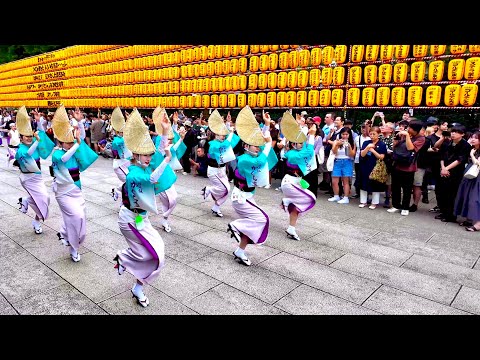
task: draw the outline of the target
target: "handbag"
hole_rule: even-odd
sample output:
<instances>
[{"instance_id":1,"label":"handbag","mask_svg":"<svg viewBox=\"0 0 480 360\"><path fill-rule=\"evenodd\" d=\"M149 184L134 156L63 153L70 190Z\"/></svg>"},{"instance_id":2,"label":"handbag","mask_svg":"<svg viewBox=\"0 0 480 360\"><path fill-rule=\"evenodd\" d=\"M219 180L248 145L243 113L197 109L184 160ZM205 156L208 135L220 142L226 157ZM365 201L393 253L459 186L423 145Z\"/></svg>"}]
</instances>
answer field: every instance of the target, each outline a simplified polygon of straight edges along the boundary
<instances>
[{"instance_id":1,"label":"handbag","mask_svg":"<svg viewBox=\"0 0 480 360\"><path fill-rule=\"evenodd\" d=\"M385 162L381 159L377 159L376 163L373 169L369 175L369 179L372 180L376 181L380 183L386 183L388 178L388 174L387 169Z\"/></svg>"},{"instance_id":2,"label":"handbag","mask_svg":"<svg viewBox=\"0 0 480 360\"><path fill-rule=\"evenodd\" d=\"M326 166L328 172L334 171L333 170L335 158L335 155L333 151L331 150L329 155L327 159Z\"/></svg>"},{"instance_id":3,"label":"handbag","mask_svg":"<svg viewBox=\"0 0 480 360\"><path fill-rule=\"evenodd\" d=\"M472 164L468 170L464 173L464 177L468 179L473 179L477 177L478 177L480 168L480 166L475 164Z\"/></svg>"}]
</instances>

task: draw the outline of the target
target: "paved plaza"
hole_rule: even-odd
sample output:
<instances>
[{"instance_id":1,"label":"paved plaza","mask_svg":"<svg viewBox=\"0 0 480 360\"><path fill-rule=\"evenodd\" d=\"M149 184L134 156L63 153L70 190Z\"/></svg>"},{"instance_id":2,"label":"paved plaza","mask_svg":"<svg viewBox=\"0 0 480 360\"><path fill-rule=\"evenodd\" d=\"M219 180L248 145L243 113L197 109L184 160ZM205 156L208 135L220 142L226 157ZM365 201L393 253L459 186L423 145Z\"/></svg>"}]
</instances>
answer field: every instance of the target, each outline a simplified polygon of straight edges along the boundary
<instances>
[{"instance_id":1,"label":"paved plaza","mask_svg":"<svg viewBox=\"0 0 480 360\"><path fill-rule=\"evenodd\" d=\"M87 209L87 237L80 251L82 260L76 264L70 259L68 249L59 242L56 235L61 223L59 208L50 187L52 179L48 171L51 159L42 160L43 175L51 196L50 216L43 225L43 234L35 235L31 224L34 214L30 208L26 216L17 209L18 198L27 194L19 182L19 170L6 162L7 149L0 146L0 314L33 314L150 315L241 315L361 315L404 314L463 315L480 314L480 234L466 231L457 224L440 222L427 210L435 205L434 191L430 191L430 205L420 203L418 211L407 216L387 213L383 206L373 210L358 207L358 199L344 205L327 202L328 195L319 192L315 207L298 221L297 228L301 241L288 240L285 231L289 217L279 207L282 193L274 190L281 182L276 179L270 189L256 189L256 201L270 217L270 234L263 245L249 245L246 251L253 264L249 268L234 261L232 253L237 244L226 231L228 222L237 218L229 200L222 206L223 218L214 217L211 212L212 200L201 197L201 190L209 180L179 173L177 182L178 202L170 221L172 232L167 234L160 225L160 215L149 216L165 242L166 264L158 279L144 290L151 303L147 308L140 307L132 297L130 290L134 282L133 276L127 272L120 276L113 267L115 252L128 246L117 225L120 200L114 202L109 192L120 183L112 170L112 160L101 157L80 176Z\"/></svg>"}]
</instances>

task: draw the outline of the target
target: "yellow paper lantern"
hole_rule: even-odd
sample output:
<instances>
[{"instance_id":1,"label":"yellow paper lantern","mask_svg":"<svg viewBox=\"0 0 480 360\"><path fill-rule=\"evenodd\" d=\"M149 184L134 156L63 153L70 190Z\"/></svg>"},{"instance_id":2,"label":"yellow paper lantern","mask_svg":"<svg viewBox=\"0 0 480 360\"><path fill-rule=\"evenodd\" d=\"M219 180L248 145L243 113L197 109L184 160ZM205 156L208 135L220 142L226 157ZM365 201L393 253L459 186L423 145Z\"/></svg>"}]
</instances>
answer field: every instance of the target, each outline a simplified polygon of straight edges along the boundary
<instances>
[{"instance_id":1,"label":"yellow paper lantern","mask_svg":"<svg viewBox=\"0 0 480 360\"><path fill-rule=\"evenodd\" d=\"M460 95L460 104L463 106L472 106L475 104L478 92L478 85L474 84L465 84L461 86Z\"/></svg>"},{"instance_id":2,"label":"yellow paper lantern","mask_svg":"<svg viewBox=\"0 0 480 360\"><path fill-rule=\"evenodd\" d=\"M259 57L257 56L254 56L250 57L249 65L249 69L251 72L255 72L258 71L259 67Z\"/></svg>"},{"instance_id":3,"label":"yellow paper lantern","mask_svg":"<svg viewBox=\"0 0 480 360\"><path fill-rule=\"evenodd\" d=\"M209 108L210 104L210 96L208 95L202 95L202 107L205 108Z\"/></svg>"},{"instance_id":4,"label":"yellow paper lantern","mask_svg":"<svg viewBox=\"0 0 480 360\"><path fill-rule=\"evenodd\" d=\"M271 46L267 45L260 45L260 52L263 52L264 53L269 51L269 47Z\"/></svg>"},{"instance_id":5,"label":"yellow paper lantern","mask_svg":"<svg viewBox=\"0 0 480 360\"><path fill-rule=\"evenodd\" d=\"M383 61L390 61L393 57L394 50L394 46L392 45L381 45L380 48L380 59Z\"/></svg>"},{"instance_id":6,"label":"yellow paper lantern","mask_svg":"<svg viewBox=\"0 0 480 360\"><path fill-rule=\"evenodd\" d=\"M247 45L240 45L239 48L239 55L243 56L247 55L249 50L249 46Z\"/></svg>"},{"instance_id":7,"label":"yellow paper lantern","mask_svg":"<svg viewBox=\"0 0 480 360\"><path fill-rule=\"evenodd\" d=\"M426 62L424 61L418 61L411 64L410 74L412 83L413 82L422 82L424 81L426 66Z\"/></svg>"},{"instance_id":8,"label":"yellow paper lantern","mask_svg":"<svg viewBox=\"0 0 480 360\"><path fill-rule=\"evenodd\" d=\"M367 107L371 106L374 104L375 96L375 88L371 87L365 87L362 91L362 104Z\"/></svg>"},{"instance_id":9,"label":"yellow paper lantern","mask_svg":"<svg viewBox=\"0 0 480 360\"><path fill-rule=\"evenodd\" d=\"M296 106L296 92L294 91L288 91L287 94L287 107L291 108Z\"/></svg>"},{"instance_id":10,"label":"yellow paper lantern","mask_svg":"<svg viewBox=\"0 0 480 360\"><path fill-rule=\"evenodd\" d=\"M273 72L269 72L268 75L267 79L268 87L271 89L275 89L277 86L277 80L278 76L277 73Z\"/></svg>"},{"instance_id":11,"label":"yellow paper lantern","mask_svg":"<svg viewBox=\"0 0 480 360\"><path fill-rule=\"evenodd\" d=\"M392 106L396 107L400 107L404 105L405 101L405 88L403 87L394 87L391 92L391 100Z\"/></svg>"},{"instance_id":12,"label":"yellow paper lantern","mask_svg":"<svg viewBox=\"0 0 480 360\"><path fill-rule=\"evenodd\" d=\"M258 75L256 74L250 74L248 77L248 89L251 90L256 90L258 86Z\"/></svg>"},{"instance_id":13,"label":"yellow paper lantern","mask_svg":"<svg viewBox=\"0 0 480 360\"><path fill-rule=\"evenodd\" d=\"M269 45L269 50L272 51L277 51L279 49L279 45Z\"/></svg>"},{"instance_id":14,"label":"yellow paper lantern","mask_svg":"<svg viewBox=\"0 0 480 360\"><path fill-rule=\"evenodd\" d=\"M228 104L228 98L227 94L221 94L219 95L218 96L218 106L219 104L221 108L226 108Z\"/></svg>"},{"instance_id":15,"label":"yellow paper lantern","mask_svg":"<svg viewBox=\"0 0 480 360\"><path fill-rule=\"evenodd\" d=\"M461 80L463 77L465 66L465 60L463 59L451 59L448 64L448 80L452 81L453 80Z\"/></svg>"},{"instance_id":16,"label":"yellow paper lantern","mask_svg":"<svg viewBox=\"0 0 480 360\"><path fill-rule=\"evenodd\" d=\"M365 50L365 60L368 61L375 61L377 60L380 47L379 45L366 45Z\"/></svg>"},{"instance_id":17,"label":"yellow paper lantern","mask_svg":"<svg viewBox=\"0 0 480 360\"><path fill-rule=\"evenodd\" d=\"M298 72L297 79L297 84L299 88L304 88L308 85L309 75L309 74L307 70L302 70ZM298 104L298 101L297 102Z\"/></svg>"},{"instance_id":18,"label":"yellow paper lantern","mask_svg":"<svg viewBox=\"0 0 480 360\"><path fill-rule=\"evenodd\" d=\"M250 45L250 53L254 54L259 52L260 50L260 45Z\"/></svg>"},{"instance_id":19,"label":"yellow paper lantern","mask_svg":"<svg viewBox=\"0 0 480 360\"><path fill-rule=\"evenodd\" d=\"M480 45L470 45L468 46L469 48L469 52L471 53L475 53L480 52Z\"/></svg>"},{"instance_id":20,"label":"yellow paper lantern","mask_svg":"<svg viewBox=\"0 0 480 360\"><path fill-rule=\"evenodd\" d=\"M426 99L426 105L430 107L434 107L439 105L441 98L441 87L437 85L432 85L427 87L425 99Z\"/></svg>"},{"instance_id":21,"label":"yellow paper lantern","mask_svg":"<svg viewBox=\"0 0 480 360\"><path fill-rule=\"evenodd\" d=\"M372 84L376 82L377 78L377 66L375 65L366 65L364 69L364 79L366 84Z\"/></svg>"},{"instance_id":22,"label":"yellow paper lantern","mask_svg":"<svg viewBox=\"0 0 480 360\"><path fill-rule=\"evenodd\" d=\"M334 68L333 73L333 84L337 86L342 85L344 84L345 80L345 68L341 66L338 66Z\"/></svg>"},{"instance_id":23,"label":"yellow paper lantern","mask_svg":"<svg viewBox=\"0 0 480 360\"><path fill-rule=\"evenodd\" d=\"M238 75L239 83L239 89L242 90L246 90L247 88L247 79L246 75L240 75L239 77Z\"/></svg>"},{"instance_id":24,"label":"yellow paper lantern","mask_svg":"<svg viewBox=\"0 0 480 360\"><path fill-rule=\"evenodd\" d=\"M347 54L347 50L348 50L346 45L336 45L334 53L335 60L337 64L341 64L345 63L346 58Z\"/></svg>"},{"instance_id":25,"label":"yellow paper lantern","mask_svg":"<svg viewBox=\"0 0 480 360\"><path fill-rule=\"evenodd\" d=\"M236 107L237 99L237 98L236 94L232 93L230 93L229 95L228 93L227 99L228 107L232 108Z\"/></svg>"},{"instance_id":26,"label":"yellow paper lantern","mask_svg":"<svg viewBox=\"0 0 480 360\"><path fill-rule=\"evenodd\" d=\"M279 56L279 65L280 69L288 69L289 67L289 53L287 52L281 52Z\"/></svg>"},{"instance_id":27,"label":"yellow paper lantern","mask_svg":"<svg viewBox=\"0 0 480 360\"><path fill-rule=\"evenodd\" d=\"M353 85L357 85L360 84L362 75L362 68L359 66L353 66L350 68L349 75L349 84ZM323 81L323 71L322 73L322 83Z\"/></svg>"},{"instance_id":28,"label":"yellow paper lantern","mask_svg":"<svg viewBox=\"0 0 480 360\"><path fill-rule=\"evenodd\" d=\"M331 91L328 89L321 89L319 95L319 105L323 107L331 106L330 105L331 95Z\"/></svg>"},{"instance_id":29,"label":"yellow paper lantern","mask_svg":"<svg viewBox=\"0 0 480 360\"><path fill-rule=\"evenodd\" d=\"M360 89L358 88L349 88L347 92L347 105L353 107L354 107L358 106L360 98Z\"/></svg>"},{"instance_id":30,"label":"yellow paper lantern","mask_svg":"<svg viewBox=\"0 0 480 360\"><path fill-rule=\"evenodd\" d=\"M231 90L235 91L239 89L239 80L238 76L234 76L236 75L232 76L231 77L230 83L231 89Z\"/></svg>"},{"instance_id":31,"label":"yellow paper lantern","mask_svg":"<svg viewBox=\"0 0 480 360\"><path fill-rule=\"evenodd\" d=\"M291 51L288 55L288 63L290 68L294 69L298 67L299 65L299 52L297 51Z\"/></svg>"},{"instance_id":32,"label":"yellow paper lantern","mask_svg":"<svg viewBox=\"0 0 480 360\"><path fill-rule=\"evenodd\" d=\"M230 73L231 71L230 60L226 59L222 61L222 74L226 75Z\"/></svg>"},{"instance_id":33,"label":"yellow paper lantern","mask_svg":"<svg viewBox=\"0 0 480 360\"><path fill-rule=\"evenodd\" d=\"M402 83L406 81L407 75L408 65L405 63L398 63L394 65L393 74L393 81L396 83Z\"/></svg>"},{"instance_id":34,"label":"yellow paper lantern","mask_svg":"<svg viewBox=\"0 0 480 360\"><path fill-rule=\"evenodd\" d=\"M223 62L220 60L216 61L215 62L215 75L222 75L223 73Z\"/></svg>"},{"instance_id":35,"label":"yellow paper lantern","mask_svg":"<svg viewBox=\"0 0 480 360\"><path fill-rule=\"evenodd\" d=\"M257 103L257 94L255 93L249 93L247 98L248 104L251 108L252 108L256 107Z\"/></svg>"},{"instance_id":36,"label":"yellow paper lantern","mask_svg":"<svg viewBox=\"0 0 480 360\"><path fill-rule=\"evenodd\" d=\"M212 108L217 108L219 104L219 95L215 94L211 94L213 95L210 95L210 104Z\"/></svg>"},{"instance_id":37,"label":"yellow paper lantern","mask_svg":"<svg viewBox=\"0 0 480 360\"><path fill-rule=\"evenodd\" d=\"M467 49L467 45L450 45L450 53L453 54L461 54L465 53L466 49Z\"/></svg>"},{"instance_id":38,"label":"yellow paper lantern","mask_svg":"<svg viewBox=\"0 0 480 360\"><path fill-rule=\"evenodd\" d=\"M378 87L376 90L376 102L377 106L382 106L380 107L388 106L390 98L390 88L388 87Z\"/></svg>"},{"instance_id":39,"label":"yellow paper lantern","mask_svg":"<svg viewBox=\"0 0 480 360\"><path fill-rule=\"evenodd\" d=\"M480 57L471 57L465 61L465 65L464 78L467 80L476 80L479 78L480 72Z\"/></svg>"},{"instance_id":40,"label":"yellow paper lantern","mask_svg":"<svg viewBox=\"0 0 480 360\"><path fill-rule=\"evenodd\" d=\"M231 56L231 54L232 46L230 45L223 45L222 48L222 57L227 58Z\"/></svg>"},{"instance_id":41,"label":"yellow paper lantern","mask_svg":"<svg viewBox=\"0 0 480 360\"><path fill-rule=\"evenodd\" d=\"M416 58L424 57L427 55L428 49L428 45L413 45L413 56Z\"/></svg>"},{"instance_id":42,"label":"yellow paper lantern","mask_svg":"<svg viewBox=\"0 0 480 360\"><path fill-rule=\"evenodd\" d=\"M187 98L187 102L186 107L189 108L194 108L195 106L195 100L193 95L188 95Z\"/></svg>"},{"instance_id":43,"label":"yellow paper lantern","mask_svg":"<svg viewBox=\"0 0 480 360\"><path fill-rule=\"evenodd\" d=\"M351 58L352 62L357 63L362 61L363 59L363 58L365 47L364 45L353 45L351 49Z\"/></svg>"},{"instance_id":44,"label":"yellow paper lantern","mask_svg":"<svg viewBox=\"0 0 480 360\"><path fill-rule=\"evenodd\" d=\"M332 61L335 54L334 48L331 46L325 46L322 50L322 61L324 65L329 65Z\"/></svg>"},{"instance_id":45,"label":"yellow paper lantern","mask_svg":"<svg viewBox=\"0 0 480 360\"><path fill-rule=\"evenodd\" d=\"M310 63L310 52L308 49L304 49L299 52L299 66L302 67L308 67Z\"/></svg>"},{"instance_id":46,"label":"yellow paper lantern","mask_svg":"<svg viewBox=\"0 0 480 360\"><path fill-rule=\"evenodd\" d=\"M310 90L308 93L308 106L313 107L314 107L318 106L319 102L319 91L317 90Z\"/></svg>"},{"instance_id":47,"label":"yellow paper lantern","mask_svg":"<svg viewBox=\"0 0 480 360\"><path fill-rule=\"evenodd\" d=\"M239 93L237 97L237 101L238 107L242 108L246 106L247 102L246 101L247 98L245 93Z\"/></svg>"},{"instance_id":48,"label":"yellow paper lantern","mask_svg":"<svg viewBox=\"0 0 480 360\"><path fill-rule=\"evenodd\" d=\"M235 56L234 57L239 55L240 51L240 46L238 45L231 45L231 51L230 49L231 55L231 56Z\"/></svg>"},{"instance_id":49,"label":"yellow paper lantern","mask_svg":"<svg viewBox=\"0 0 480 360\"><path fill-rule=\"evenodd\" d=\"M277 97L276 102L278 107L285 107L287 102L286 101L286 92L282 91L280 91L277 93Z\"/></svg>"},{"instance_id":50,"label":"yellow paper lantern","mask_svg":"<svg viewBox=\"0 0 480 360\"><path fill-rule=\"evenodd\" d=\"M287 86L288 74L285 72L279 72L277 78L277 85L279 89L285 89Z\"/></svg>"},{"instance_id":51,"label":"yellow paper lantern","mask_svg":"<svg viewBox=\"0 0 480 360\"><path fill-rule=\"evenodd\" d=\"M430 52L432 56L439 56L444 54L446 50L446 45L430 45Z\"/></svg>"},{"instance_id":52,"label":"yellow paper lantern","mask_svg":"<svg viewBox=\"0 0 480 360\"><path fill-rule=\"evenodd\" d=\"M247 70L247 62L248 64L247 58L240 58L238 59L239 63L239 72L241 73L245 73Z\"/></svg>"},{"instance_id":53,"label":"yellow paper lantern","mask_svg":"<svg viewBox=\"0 0 480 360\"><path fill-rule=\"evenodd\" d=\"M259 57L259 67L260 71L264 71L268 70L269 66L269 55L264 54Z\"/></svg>"},{"instance_id":54,"label":"yellow paper lantern","mask_svg":"<svg viewBox=\"0 0 480 360\"><path fill-rule=\"evenodd\" d=\"M266 103L266 93L262 92L259 92L257 95L257 106L260 107L265 107Z\"/></svg>"},{"instance_id":55,"label":"yellow paper lantern","mask_svg":"<svg viewBox=\"0 0 480 360\"><path fill-rule=\"evenodd\" d=\"M207 75L209 76L213 76L215 73L215 63L213 62L207 62Z\"/></svg>"},{"instance_id":56,"label":"yellow paper lantern","mask_svg":"<svg viewBox=\"0 0 480 360\"><path fill-rule=\"evenodd\" d=\"M201 51L199 47L195 47L193 50L193 61L200 61L201 59Z\"/></svg>"},{"instance_id":57,"label":"yellow paper lantern","mask_svg":"<svg viewBox=\"0 0 480 360\"><path fill-rule=\"evenodd\" d=\"M432 82L442 81L444 72L444 61L440 60L436 61L432 61L429 65L428 72L428 79L431 83Z\"/></svg>"},{"instance_id":58,"label":"yellow paper lantern","mask_svg":"<svg viewBox=\"0 0 480 360\"><path fill-rule=\"evenodd\" d=\"M263 73L259 75L258 76L258 88L262 90L266 88L267 86L267 74Z\"/></svg>"},{"instance_id":59,"label":"yellow paper lantern","mask_svg":"<svg viewBox=\"0 0 480 360\"><path fill-rule=\"evenodd\" d=\"M458 105L460 101L460 96L461 86L458 84L450 84L445 87L444 97L444 101L445 105L450 107L454 107Z\"/></svg>"},{"instance_id":60,"label":"yellow paper lantern","mask_svg":"<svg viewBox=\"0 0 480 360\"><path fill-rule=\"evenodd\" d=\"M213 45L209 45L207 48L207 59L210 59L211 60L215 58L215 46Z\"/></svg>"},{"instance_id":61,"label":"yellow paper lantern","mask_svg":"<svg viewBox=\"0 0 480 360\"><path fill-rule=\"evenodd\" d=\"M393 70L393 66L390 64L383 64L378 67L378 82L383 84L390 83L391 81Z\"/></svg>"},{"instance_id":62,"label":"yellow paper lantern","mask_svg":"<svg viewBox=\"0 0 480 360\"><path fill-rule=\"evenodd\" d=\"M335 89L333 90L332 91L332 96L331 100L332 106L342 106L343 102L344 90L342 89Z\"/></svg>"},{"instance_id":63,"label":"yellow paper lantern","mask_svg":"<svg viewBox=\"0 0 480 360\"><path fill-rule=\"evenodd\" d=\"M311 49L310 54L310 59L312 68L313 67L319 66L321 64L322 58L322 50L320 47L316 47L316 48Z\"/></svg>"},{"instance_id":64,"label":"yellow paper lantern","mask_svg":"<svg viewBox=\"0 0 480 360\"><path fill-rule=\"evenodd\" d=\"M231 78L230 76L226 76L225 78L224 76L224 83L225 91L231 91L232 89L232 83Z\"/></svg>"},{"instance_id":65,"label":"yellow paper lantern","mask_svg":"<svg viewBox=\"0 0 480 360\"><path fill-rule=\"evenodd\" d=\"M267 106L270 108L272 108L276 106L276 100L277 96L275 92L272 91L267 93Z\"/></svg>"},{"instance_id":66,"label":"yellow paper lantern","mask_svg":"<svg viewBox=\"0 0 480 360\"><path fill-rule=\"evenodd\" d=\"M201 46L200 49L200 60L205 61L203 60L207 60L208 56L208 51L206 46Z\"/></svg>"},{"instance_id":67,"label":"yellow paper lantern","mask_svg":"<svg viewBox=\"0 0 480 360\"><path fill-rule=\"evenodd\" d=\"M307 106L306 105L307 101L307 92L303 90L297 92L296 104L296 106L301 107ZM340 90L344 91L341 89L337 89L335 90Z\"/></svg>"},{"instance_id":68,"label":"yellow paper lantern","mask_svg":"<svg viewBox=\"0 0 480 360\"><path fill-rule=\"evenodd\" d=\"M321 80L321 74L319 69L311 69L309 75L309 85L315 87L319 85Z\"/></svg>"},{"instance_id":69,"label":"yellow paper lantern","mask_svg":"<svg viewBox=\"0 0 480 360\"><path fill-rule=\"evenodd\" d=\"M218 91L219 89L219 78L217 77L215 77L210 79L211 86L211 90L214 92Z\"/></svg>"},{"instance_id":70,"label":"yellow paper lantern","mask_svg":"<svg viewBox=\"0 0 480 360\"><path fill-rule=\"evenodd\" d=\"M420 106L422 99L422 94L423 90L421 86L411 86L408 88L407 99L407 103L408 105L413 107L418 106Z\"/></svg>"},{"instance_id":71,"label":"yellow paper lantern","mask_svg":"<svg viewBox=\"0 0 480 360\"><path fill-rule=\"evenodd\" d=\"M212 89L211 90L212 82L210 78L204 78L203 85L203 92L210 92Z\"/></svg>"},{"instance_id":72,"label":"yellow paper lantern","mask_svg":"<svg viewBox=\"0 0 480 360\"><path fill-rule=\"evenodd\" d=\"M297 85L297 71L289 71L288 73L287 82L287 86L290 88L295 88Z\"/></svg>"},{"instance_id":73,"label":"yellow paper lantern","mask_svg":"<svg viewBox=\"0 0 480 360\"><path fill-rule=\"evenodd\" d=\"M230 70L232 74L237 74L239 71L239 60L237 59L231 59L230 62Z\"/></svg>"},{"instance_id":74,"label":"yellow paper lantern","mask_svg":"<svg viewBox=\"0 0 480 360\"><path fill-rule=\"evenodd\" d=\"M268 69L271 71L273 71L277 69L278 65L278 54L274 53L273 53L269 55L268 56Z\"/></svg>"},{"instance_id":75,"label":"yellow paper lantern","mask_svg":"<svg viewBox=\"0 0 480 360\"><path fill-rule=\"evenodd\" d=\"M406 59L408 56L410 48L410 45L396 45L395 48L395 57L398 59Z\"/></svg>"}]
</instances>

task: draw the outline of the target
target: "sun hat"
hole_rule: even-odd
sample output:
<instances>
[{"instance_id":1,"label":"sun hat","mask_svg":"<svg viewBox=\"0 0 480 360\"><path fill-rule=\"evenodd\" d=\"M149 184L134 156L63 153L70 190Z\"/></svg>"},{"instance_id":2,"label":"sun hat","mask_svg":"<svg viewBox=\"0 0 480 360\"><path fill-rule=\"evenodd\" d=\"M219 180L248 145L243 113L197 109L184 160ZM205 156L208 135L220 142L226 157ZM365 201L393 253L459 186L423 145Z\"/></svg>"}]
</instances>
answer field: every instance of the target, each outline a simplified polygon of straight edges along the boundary
<instances>
[{"instance_id":1,"label":"sun hat","mask_svg":"<svg viewBox=\"0 0 480 360\"><path fill-rule=\"evenodd\" d=\"M218 111L218 110L215 109L210 115L208 119L208 127L209 127L211 131L217 135L228 135L229 132L225 124L223 119Z\"/></svg>"},{"instance_id":2,"label":"sun hat","mask_svg":"<svg viewBox=\"0 0 480 360\"><path fill-rule=\"evenodd\" d=\"M70 143L74 142L73 129L70 123L68 115L63 104L61 104L56 110L53 117L52 122L52 128L54 133L54 137L61 142Z\"/></svg>"},{"instance_id":3,"label":"sun hat","mask_svg":"<svg viewBox=\"0 0 480 360\"><path fill-rule=\"evenodd\" d=\"M297 122L293 117L291 113L287 110L283 115L282 119L280 123L280 127L281 131L287 140L291 142L298 143L302 143L306 141L306 136Z\"/></svg>"},{"instance_id":4,"label":"sun hat","mask_svg":"<svg viewBox=\"0 0 480 360\"><path fill-rule=\"evenodd\" d=\"M31 121L29 116L26 110L26 108L23 104L19 109L16 116L16 121L17 129L20 135L28 136L32 136L33 135L33 131L31 125Z\"/></svg>"},{"instance_id":5,"label":"sun hat","mask_svg":"<svg viewBox=\"0 0 480 360\"><path fill-rule=\"evenodd\" d=\"M149 133L148 127L143 121L141 116L136 107L129 116L126 121L124 132L124 138L125 144L129 150L133 153L143 155L147 155L155 153L156 149L154 144Z\"/></svg>"},{"instance_id":6,"label":"sun hat","mask_svg":"<svg viewBox=\"0 0 480 360\"><path fill-rule=\"evenodd\" d=\"M237 116L236 121L236 130L238 135L242 141L250 145L261 146L265 144L265 140L262 135L262 131L250 107L247 105L241 109Z\"/></svg>"},{"instance_id":7,"label":"sun hat","mask_svg":"<svg viewBox=\"0 0 480 360\"><path fill-rule=\"evenodd\" d=\"M116 132L123 132L125 125L125 118L120 108L120 107L117 106L113 111L111 117L111 124L113 128Z\"/></svg>"}]
</instances>

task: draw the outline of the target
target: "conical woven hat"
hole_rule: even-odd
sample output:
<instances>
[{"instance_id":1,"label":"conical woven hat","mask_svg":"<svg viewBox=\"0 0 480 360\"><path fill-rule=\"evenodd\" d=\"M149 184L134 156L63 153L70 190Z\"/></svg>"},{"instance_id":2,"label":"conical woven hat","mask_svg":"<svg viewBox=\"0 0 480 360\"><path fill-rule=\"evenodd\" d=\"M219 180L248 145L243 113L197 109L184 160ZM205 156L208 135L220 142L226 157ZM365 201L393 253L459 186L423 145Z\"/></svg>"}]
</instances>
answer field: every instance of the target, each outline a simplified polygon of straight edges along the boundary
<instances>
[{"instance_id":1,"label":"conical woven hat","mask_svg":"<svg viewBox=\"0 0 480 360\"><path fill-rule=\"evenodd\" d=\"M113 128L116 132L123 132L125 124L125 118L120 108L120 107L117 106L113 111L111 117L111 124Z\"/></svg>"},{"instance_id":2,"label":"conical woven hat","mask_svg":"<svg viewBox=\"0 0 480 360\"><path fill-rule=\"evenodd\" d=\"M236 129L237 133L241 140L250 145L261 146L265 144L265 139L263 138L261 129L250 107L247 105L241 109L237 116L235 124Z\"/></svg>"},{"instance_id":3,"label":"conical woven hat","mask_svg":"<svg viewBox=\"0 0 480 360\"><path fill-rule=\"evenodd\" d=\"M33 134L32 128L31 125L31 121L25 106L23 106L17 111L16 118L16 123L17 129L20 135L32 136Z\"/></svg>"},{"instance_id":4,"label":"conical woven hat","mask_svg":"<svg viewBox=\"0 0 480 360\"><path fill-rule=\"evenodd\" d=\"M166 113L166 109L162 107L158 106L154 109L152 116L153 121L155 126L155 132L160 136L164 135L163 134L163 128L161 124L164 116L164 113ZM167 116L168 118L168 113Z\"/></svg>"},{"instance_id":5,"label":"conical woven hat","mask_svg":"<svg viewBox=\"0 0 480 360\"><path fill-rule=\"evenodd\" d=\"M147 155L152 154L156 151L155 146L150 136L148 128L145 124L140 114L137 109L134 109L127 119L126 124L124 130L124 138L125 144L129 150L133 153L143 155Z\"/></svg>"},{"instance_id":6,"label":"conical woven hat","mask_svg":"<svg viewBox=\"0 0 480 360\"><path fill-rule=\"evenodd\" d=\"M210 115L208 119L208 127L209 127L211 131L217 135L228 135L229 132L225 124L223 119L218 111L218 110L215 109Z\"/></svg>"},{"instance_id":7,"label":"conical woven hat","mask_svg":"<svg viewBox=\"0 0 480 360\"><path fill-rule=\"evenodd\" d=\"M298 143L302 143L307 140L306 136L301 130L300 126L297 122L293 117L289 111L286 111L283 115L280 123L280 127L281 131L287 140L291 142Z\"/></svg>"},{"instance_id":8,"label":"conical woven hat","mask_svg":"<svg viewBox=\"0 0 480 360\"><path fill-rule=\"evenodd\" d=\"M70 124L69 118L63 104L61 104L56 110L52 120L52 128L56 139L61 142L71 143L74 142L73 128Z\"/></svg>"}]
</instances>

